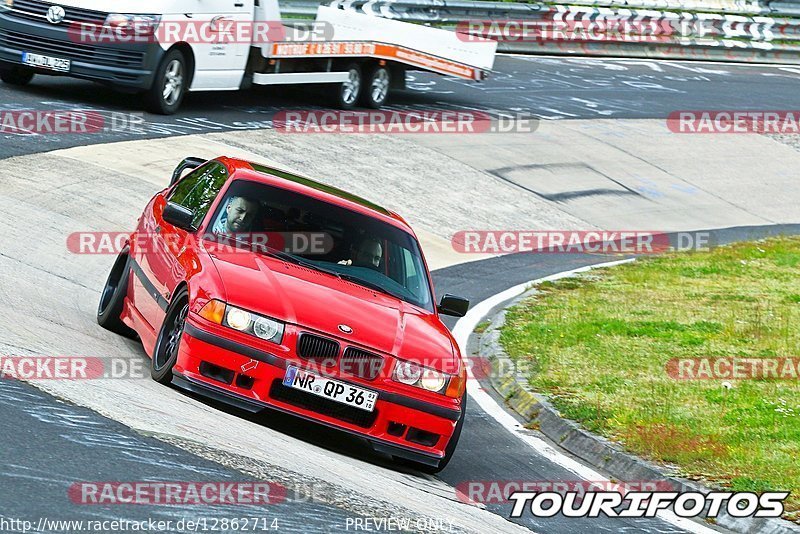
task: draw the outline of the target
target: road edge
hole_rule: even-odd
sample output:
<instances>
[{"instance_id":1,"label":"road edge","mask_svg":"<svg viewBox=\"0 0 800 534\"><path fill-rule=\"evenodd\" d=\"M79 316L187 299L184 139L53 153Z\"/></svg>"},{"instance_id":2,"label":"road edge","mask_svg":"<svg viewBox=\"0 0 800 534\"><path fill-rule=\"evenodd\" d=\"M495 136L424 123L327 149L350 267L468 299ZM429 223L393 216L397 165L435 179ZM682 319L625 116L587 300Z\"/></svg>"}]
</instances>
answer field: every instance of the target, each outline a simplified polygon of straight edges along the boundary
<instances>
[{"instance_id":1,"label":"road edge","mask_svg":"<svg viewBox=\"0 0 800 534\"><path fill-rule=\"evenodd\" d=\"M532 287L516 297L501 304L502 308L494 313L486 330L477 336L478 361L491 367L484 370L490 385L504 400L505 407L521 417L525 426L534 426L552 442L587 464L623 481L664 481L670 483L679 492L698 491L708 492L712 489L698 483L673 476L668 469L628 453L618 444L584 429L576 422L563 418L555 407L544 396L533 391L522 374L516 371L516 366L499 342L500 330L505 323L506 315L509 308L537 292L536 285L545 280L535 280L530 283ZM788 534L800 532L800 527L787 520L770 518L734 518L722 511L713 524L737 532L759 534ZM580 272L554 274L559 278L578 276Z\"/></svg>"}]
</instances>

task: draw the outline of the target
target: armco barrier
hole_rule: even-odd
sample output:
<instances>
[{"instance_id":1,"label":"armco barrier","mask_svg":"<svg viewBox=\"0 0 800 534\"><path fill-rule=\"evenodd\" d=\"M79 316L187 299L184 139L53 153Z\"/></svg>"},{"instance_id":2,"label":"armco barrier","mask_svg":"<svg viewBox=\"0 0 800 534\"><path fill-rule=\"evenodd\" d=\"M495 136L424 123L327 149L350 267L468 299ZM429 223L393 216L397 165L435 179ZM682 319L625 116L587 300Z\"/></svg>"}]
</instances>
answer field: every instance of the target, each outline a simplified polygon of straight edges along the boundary
<instances>
[{"instance_id":1,"label":"armco barrier","mask_svg":"<svg viewBox=\"0 0 800 534\"><path fill-rule=\"evenodd\" d=\"M594 0L569 4L535 3L519 3L479 0L335 0L331 5L376 16L445 27L498 40L500 51L530 54L550 54L715 60L774 63L800 63L800 1L768 0L760 2L745 0ZM518 34L511 38L502 31L502 21L513 21L558 28L594 30L588 33L572 32L569 38L542 38L531 35ZM309 0L290 0L282 5L284 16L288 18L305 18L313 16L319 3ZM605 28L622 26L628 28L624 38L604 32Z\"/></svg>"}]
</instances>

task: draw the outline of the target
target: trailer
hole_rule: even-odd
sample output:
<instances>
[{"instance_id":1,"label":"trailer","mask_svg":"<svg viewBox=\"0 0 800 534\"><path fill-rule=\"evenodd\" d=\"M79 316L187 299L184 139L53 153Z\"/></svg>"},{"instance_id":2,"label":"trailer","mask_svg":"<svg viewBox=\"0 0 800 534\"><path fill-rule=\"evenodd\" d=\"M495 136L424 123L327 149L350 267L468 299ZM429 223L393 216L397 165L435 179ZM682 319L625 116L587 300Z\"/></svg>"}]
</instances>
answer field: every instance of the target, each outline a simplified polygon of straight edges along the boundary
<instances>
[{"instance_id":1,"label":"trailer","mask_svg":"<svg viewBox=\"0 0 800 534\"><path fill-rule=\"evenodd\" d=\"M255 85L323 85L333 105L345 110L359 106L380 109L393 89L404 89L407 71L420 70L479 82L485 79L493 67L497 42L445 30L348 11L338 6L319 5L315 20L305 22L282 22L277 0L122 0L114 3L103 0L67 0L57 3L38 0L0 0L0 79L7 84L25 86L38 74L65 76L95 81L126 92L143 93L149 111L161 114L175 114L188 91L229 91L246 89Z\"/></svg>"}]
</instances>

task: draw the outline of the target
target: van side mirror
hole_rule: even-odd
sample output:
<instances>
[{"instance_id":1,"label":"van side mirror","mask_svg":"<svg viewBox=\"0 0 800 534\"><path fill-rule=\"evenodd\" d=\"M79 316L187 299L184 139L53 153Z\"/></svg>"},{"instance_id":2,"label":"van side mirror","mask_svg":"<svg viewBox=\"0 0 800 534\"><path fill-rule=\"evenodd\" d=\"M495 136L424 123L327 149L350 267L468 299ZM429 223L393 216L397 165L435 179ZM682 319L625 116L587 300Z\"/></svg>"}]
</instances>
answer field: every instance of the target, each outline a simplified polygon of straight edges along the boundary
<instances>
[{"instance_id":1,"label":"van side mirror","mask_svg":"<svg viewBox=\"0 0 800 534\"><path fill-rule=\"evenodd\" d=\"M170 182L170 186L174 185L181 177L182 173L186 170L193 170L201 166L207 162L205 159L196 157L187 157L177 166L172 175Z\"/></svg>"},{"instance_id":2,"label":"van side mirror","mask_svg":"<svg viewBox=\"0 0 800 534\"><path fill-rule=\"evenodd\" d=\"M172 202L168 202L164 209L162 217L164 221L174 226L193 233L196 229L193 225L195 215L193 211L185 207L179 205Z\"/></svg>"},{"instance_id":3,"label":"van side mirror","mask_svg":"<svg viewBox=\"0 0 800 534\"><path fill-rule=\"evenodd\" d=\"M442 298L440 303L437 307L437 311L441 314L457 317L464 317L469 309L469 300L464 298L448 294L445 294Z\"/></svg>"}]
</instances>

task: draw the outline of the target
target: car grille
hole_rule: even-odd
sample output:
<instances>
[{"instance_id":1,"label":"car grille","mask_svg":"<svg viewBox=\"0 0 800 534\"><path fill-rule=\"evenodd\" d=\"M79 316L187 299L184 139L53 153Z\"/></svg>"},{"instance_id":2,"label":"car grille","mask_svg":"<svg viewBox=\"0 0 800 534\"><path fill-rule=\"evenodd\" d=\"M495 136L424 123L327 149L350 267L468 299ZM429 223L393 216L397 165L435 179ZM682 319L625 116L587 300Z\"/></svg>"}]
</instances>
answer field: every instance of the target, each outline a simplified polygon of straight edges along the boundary
<instances>
[{"instance_id":1,"label":"car grille","mask_svg":"<svg viewBox=\"0 0 800 534\"><path fill-rule=\"evenodd\" d=\"M330 339L306 333L301 333L297 342L297 352L300 357L310 360L335 360L338 356L340 347L338 342Z\"/></svg>"},{"instance_id":2,"label":"car grille","mask_svg":"<svg viewBox=\"0 0 800 534\"><path fill-rule=\"evenodd\" d=\"M369 428L374 424L378 414L376 410L370 412L349 406L286 386L278 379L273 382L270 391L270 397L275 400L289 404L324 415L364 428Z\"/></svg>"},{"instance_id":3,"label":"car grille","mask_svg":"<svg viewBox=\"0 0 800 534\"><path fill-rule=\"evenodd\" d=\"M9 15L16 18L46 22L46 18L48 10L52 5L61 5L56 3L46 2L38 0L15 0L13 8ZM108 13L69 6L62 6L66 14L64 21L59 24L82 23L88 23L102 25L105 21Z\"/></svg>"},{"instance_id":4,"label":"car grille","mask_svg":"<svg viewBox=\"0 0 800 534\"><path fill-rule=\"evenodd\" d=\"M340 370L344 373L369 380L373 380L380 375L384 364L384 359L379 355L375 354L353 347L348 347L345 351L339 363Z\"/></svg>"},{"instance_id":5,"label":"car grille","mask_svg":"<svg viewBox=\"0 0 800 534\"><path fill-rule=\"evenodd\" d=\"M142 69L145 61L145 53L128 49L102 47L86 44L76 43L65 40L61 40L28 35L14 31L0 30L0 45L26 52L30 52L78 61L123 68Z\"/></svg>"}]
</instances>

